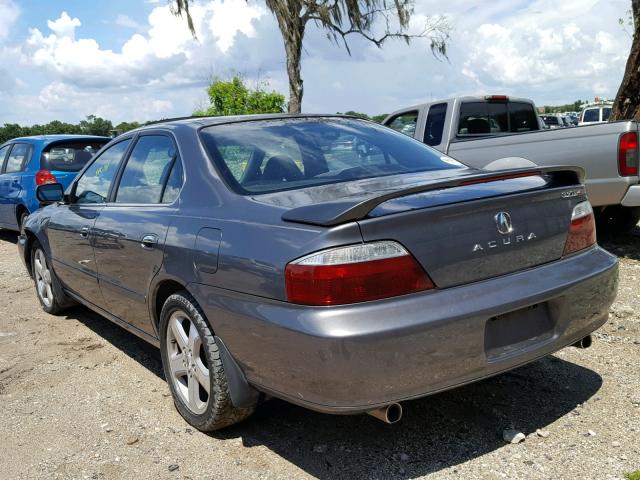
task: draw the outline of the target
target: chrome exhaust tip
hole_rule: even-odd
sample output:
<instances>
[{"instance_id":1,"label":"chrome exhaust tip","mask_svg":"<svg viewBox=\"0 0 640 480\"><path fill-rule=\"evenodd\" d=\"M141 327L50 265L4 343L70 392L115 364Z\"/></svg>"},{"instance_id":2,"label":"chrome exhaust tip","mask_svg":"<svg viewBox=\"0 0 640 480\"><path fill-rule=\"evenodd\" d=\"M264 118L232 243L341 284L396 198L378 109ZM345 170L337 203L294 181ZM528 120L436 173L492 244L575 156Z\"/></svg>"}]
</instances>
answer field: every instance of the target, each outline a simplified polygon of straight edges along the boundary
<instances>
[{"instance_id":1,"label":"chrome exhaust tip","mask_svg":"<svg viewBox=\"0 0 640 480\"><path fill-rule=\"evenodd\" d=\"M366 412L370 415L388 424L394 424L400 421L402 417L403 411L401 405L398 403L393 403L383 407L373 410Z\"/></svg>"},{"instance_id":2,"label":"chrome exhaust tip","mask_svg":"<svg viewBox=\"0 0 640 480\"><path fill-rule=\"evenodd\" d=\"M584 349L589 348L592 344L592 337L591 335L587 335L587 336L572 345L577 348Z\"/></svg>"}]
</instances>

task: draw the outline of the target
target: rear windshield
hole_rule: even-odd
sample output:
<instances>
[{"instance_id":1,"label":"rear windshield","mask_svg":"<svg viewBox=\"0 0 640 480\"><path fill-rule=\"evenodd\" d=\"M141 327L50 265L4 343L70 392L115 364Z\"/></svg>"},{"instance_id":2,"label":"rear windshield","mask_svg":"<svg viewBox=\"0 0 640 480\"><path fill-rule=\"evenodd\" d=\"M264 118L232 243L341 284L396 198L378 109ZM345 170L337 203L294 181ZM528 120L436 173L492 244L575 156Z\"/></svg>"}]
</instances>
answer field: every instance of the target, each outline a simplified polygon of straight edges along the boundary
<instances>
[{"instance_id":1,"label":"rear windshield","mask_svg":"<svg viewBox=\"0 0 640 480\"><path fill-rule=\"evenodd\" d=\"M41 163L41 168L45 170L72 172L76 172L82 169L85 165L102 146L106 144L107 140L103 142L99 141L69 142L52 144L46 147L42 154Z\"/></svg>"},{"instance_id":2,"label":"rear windshield","mask_svg":"<svg viewBox=\"0 0 640 480\"><path fill-rule=\"evenodd\" d=\"M308 118L304 119L283 119L245 122L206 127L201 134L204 145L229 184L235 191L245 194L267 193L381 176L413 172L462 168L462 164L419 142L390 129L362 121L347 119Z\"/></svg>"},{"instance_id":3,"label":"rear windshield","mask_svg":"<svg viewBox=\"0 0 640 480\"><path fill-rule=\"evenodd\" d=\"M476 102L466 102L461 105L458 129L458 135L468 135L510 133L526 132L539 129L536 112L531 104L522 102L502 102L498 103L482 101Z\"/></svg>"}]
</instances>

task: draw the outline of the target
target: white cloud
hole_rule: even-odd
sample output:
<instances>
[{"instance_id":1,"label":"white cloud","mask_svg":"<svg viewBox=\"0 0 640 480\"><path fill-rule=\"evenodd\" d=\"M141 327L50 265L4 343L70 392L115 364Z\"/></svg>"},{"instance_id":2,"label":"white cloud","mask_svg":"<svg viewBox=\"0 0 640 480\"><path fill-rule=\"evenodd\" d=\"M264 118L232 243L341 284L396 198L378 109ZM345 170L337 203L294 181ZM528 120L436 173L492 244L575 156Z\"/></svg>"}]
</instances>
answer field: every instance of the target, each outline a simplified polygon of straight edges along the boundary
<instances>
[{"instance_id":1,"label":"white cloud","mask_svg":"<svg viewBox=\"0 0 640 480\"><path fill-rule=\"evenodd\" d=\"M66 11L63 11L61 15L58 19L54 21L48 20L47 23L48 27L57 37L62 38L68 38L72 40L75 38L75 28L81 26L81 21L77 18L71 18Z\"/></svg>"},{"instance_id":2,"label":"white cloud","mask_svg":"<svg viewBox=\"0 0 640 480\"><path fill-rule=\"evenodd\" d=\"M141 32L145 31L147 27L143 24L136 21L129 16L124 14L120 14L116 16L115 24L126 28L130 28L137 31Z\"/></svg>"},{"instance_id":3,"label":"white cloud","mask_svg":"<svg viewBox=\"0 0 640 480\"><path fill-rule=\"evenodd\" d=\"M16 4L11 0L0 0L0 43L7 38L9 34L12 27L16 21L20 14L20 11Z\"/></svg>"}]
</instances>

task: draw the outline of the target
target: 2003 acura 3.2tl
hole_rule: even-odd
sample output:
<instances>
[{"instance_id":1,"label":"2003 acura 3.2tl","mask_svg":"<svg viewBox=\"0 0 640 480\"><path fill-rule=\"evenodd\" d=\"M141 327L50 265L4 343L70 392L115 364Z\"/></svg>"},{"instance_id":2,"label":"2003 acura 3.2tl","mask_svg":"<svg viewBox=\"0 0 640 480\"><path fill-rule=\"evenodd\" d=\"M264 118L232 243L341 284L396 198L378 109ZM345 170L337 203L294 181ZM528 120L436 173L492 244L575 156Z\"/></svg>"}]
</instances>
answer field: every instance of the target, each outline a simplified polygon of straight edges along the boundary
<instances>
[{"instance_id":1,"label":"2003 acura 3.2tl","mask_svg":"<svg viewBox=\"0 0 640 480\"><path fill-rule=\"evenodd\" d=\"M161 348L164 370L178 410L191 425L203 431L226 427L249 416L263 395L275 396L318 411L333 413L371 413L390 423L401 418L400 401L428 395L508 370L581 341L605 322L617 289L617 259L597 246L592 210L586 198L580 170L566 167L486 171L469 168L406 136L365 121L334 116L257 116L174 120L145 127L114 139L87 165L64 195L59 185L44 185L38 191L40 201L53 204L29 216L18 243L45 312L57 313L72 302L78 301Z\"/></svg>"}]
</instances>

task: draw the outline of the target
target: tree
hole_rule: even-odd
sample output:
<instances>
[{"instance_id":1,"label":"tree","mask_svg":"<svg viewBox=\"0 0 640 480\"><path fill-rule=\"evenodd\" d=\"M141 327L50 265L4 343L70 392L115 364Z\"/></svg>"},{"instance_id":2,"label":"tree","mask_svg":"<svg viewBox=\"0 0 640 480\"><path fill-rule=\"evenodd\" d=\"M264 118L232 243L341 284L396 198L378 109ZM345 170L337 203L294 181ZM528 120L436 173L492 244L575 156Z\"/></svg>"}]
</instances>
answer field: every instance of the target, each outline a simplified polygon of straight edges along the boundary
<instances>
[{"instance_id":1,"label":"tree","mask_svg":"<svg viewBox=\"0 0 640 480\"><path fill-rule=\"evenodd\" d=\"M632 44L622 81L617 93L609 120L611 121L627 119L631 119L640 120L640 0L632 0L632 7L629 25L633 28L633 37ZM620 23L625 23L622 19Z\"/></svg>"},{"instance_id":2,"label":"tree","mask_svg":"<svg viewBox=\"0 0 640 480\"><path fill-rule=\"evenodd\" d=\"M266 87L267 83L263 82L254 89L250 89L246 86L242 77L237 74L230 80L225 80L215 77L207 90L210 106L205 110L197 110L193 115L206 116L217 116L284 112L286 105L285 96L275 91L265 91L260 87Z\"/></svg>"},{"instance_id":3,"label":"tree","mask_svg":"<svg viewBox=\"0 0 640 480\"><path fill-rule=\"evenodd\" d=\"M113 130L113 126L111 120L106 120L100 117L96 117L95 115L88 115L85 120L80 121L79 125L81 133L91 135L105 136L109 136L111 131Z\"/></svg>"},{"instance_id":4,"label":"tree","mask_svg":"<svg viewBox=\"0 0 640 480\"><path fill-rule=\"evenodd\" d=\"M380 48L388 39L402 39L408 44L416 38L424 38L429 42L431 51L436 57L446 57L447 46L449 39L450 25L444 17L427 17L423 31L416 33L409 32L409 25L413 12L414 0L265 0L266 6L276 18L284 43L289 84L289 113L300 113L303 94L303 81L301 75L301 56L305 31L308 23L312 22L317 26L326 31L327 37L336 44L341 43L351 55L348 39L354 36L360 36ZM192 0L173 0L172 10L175 15L186 17L189 28L195 39L196 32L189 8ZM376 31L380 25L384 29L379 35Z\"/></svg>"}]
</instances>

